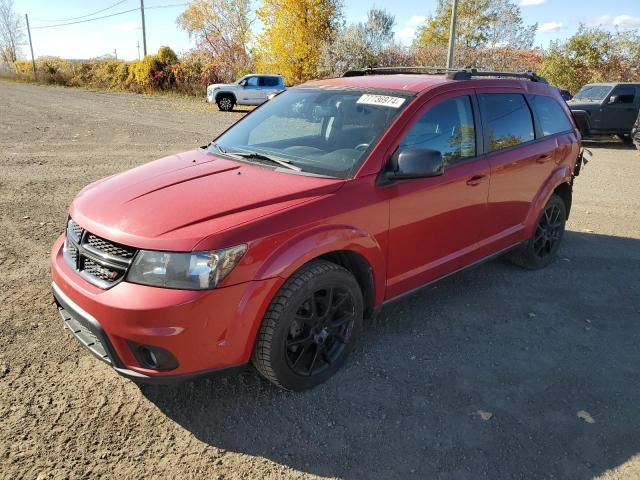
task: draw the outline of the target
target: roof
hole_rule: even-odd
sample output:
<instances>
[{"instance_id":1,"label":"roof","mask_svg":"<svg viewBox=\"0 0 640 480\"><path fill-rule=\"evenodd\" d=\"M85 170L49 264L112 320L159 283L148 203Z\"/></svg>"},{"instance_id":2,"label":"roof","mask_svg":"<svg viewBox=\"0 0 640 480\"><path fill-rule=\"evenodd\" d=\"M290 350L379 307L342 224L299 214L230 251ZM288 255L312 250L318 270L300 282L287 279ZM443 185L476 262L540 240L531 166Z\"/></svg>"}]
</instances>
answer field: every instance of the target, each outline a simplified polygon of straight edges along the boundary
<instances>
[{"instance_id":1,"label":"roof","mask_svg":"<svg viewBox=\"0 0 640 480\"><path fill-rule=\"evenodd\" d=\"M309 87L337 87L361 89L374 89L404 91L412 93L418 93L436 86L446 84L463 84L467 86L474 84L478 86L477 82L482 82L482 86L506 87L515 85L523 86L526 91L545 91L550 86L546 83L512 78L476 77L469 79L455 79L449 78L445 75L421 74L367 74L369 75L353 76L309 81L300 86Z\"/></svg>"},{"instance_id":2,"label":"roof","mask_svg":"<svg viewBox=\"0 0 640 480\"><path fill-rule=\"evenodd\" d=\"M373 75L346 77L310 81L305 83L304 86L319 87L342 87L402 90L415 93L419 92L436 85L454 82L443 75L407 74L395 74L393 75Z\"/></svg>"}]
</instances>

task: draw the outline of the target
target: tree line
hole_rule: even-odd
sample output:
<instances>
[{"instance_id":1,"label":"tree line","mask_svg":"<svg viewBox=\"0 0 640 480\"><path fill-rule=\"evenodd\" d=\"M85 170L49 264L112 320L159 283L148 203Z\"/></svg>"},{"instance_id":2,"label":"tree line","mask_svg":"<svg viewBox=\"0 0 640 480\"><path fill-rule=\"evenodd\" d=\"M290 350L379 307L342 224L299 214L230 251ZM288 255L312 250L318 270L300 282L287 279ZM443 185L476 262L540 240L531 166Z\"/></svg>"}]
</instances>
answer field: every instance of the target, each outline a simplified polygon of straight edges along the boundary
<instances>
[{"instance_id":1,"label":"tree line","mask_svg":"<svg viewBox=\"0 0 640 480\"><path fill-rule=\"evenodd\" d=\"M394 35L395 17L385 9L371 8L361 22L346 23L341 0L263 0L257 10L253 10L251 0L192 0L176 22L194 40L196 47L179 58L170 48L164 47L156 54L134 62L121 62L111 59L96 60L79 65L59 59L40 59L38 68L44 81L142 91L169 90L199 95L208 83L233 81L248 73L281 73L290 86L310 79L342 75L346 70L385 66L444 66L446 61L452 0L438 0L436 9L417 30L411 45L399 44ZM524 24L518 4L513 0L460 0L458 5L455 66L493 70L535 70L558 87L574 92L586 83L605 81L640 81L640 34L637 30L613 31L581 25L576 33L566 40L553 42L545 49L533 47L538 24ZM6 35L16 20L0 10L0 38L0 52L7 63L13 64L18 75L27 76L30 64L16 59L16 36ZM254 25L257 21L262 27L257 34ZM11 4L11 0L0 0L1 4Z\"/></svg>"}]
</instances>

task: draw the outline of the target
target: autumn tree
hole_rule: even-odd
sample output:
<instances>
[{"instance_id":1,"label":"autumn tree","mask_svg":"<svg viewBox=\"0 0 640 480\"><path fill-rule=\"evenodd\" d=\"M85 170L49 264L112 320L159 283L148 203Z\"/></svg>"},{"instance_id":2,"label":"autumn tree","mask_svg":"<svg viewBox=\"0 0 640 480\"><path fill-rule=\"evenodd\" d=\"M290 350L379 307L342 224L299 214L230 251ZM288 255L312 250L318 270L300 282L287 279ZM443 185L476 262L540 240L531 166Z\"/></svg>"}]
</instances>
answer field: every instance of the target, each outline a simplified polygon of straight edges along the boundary
<instances>
[{"instance_id":1,"label":"autumn tree","mask_svg":"<svg viewBox=\"0 0 640 480\"><path fill-rule=\"evenodd\" d=\"M539 71L551 83L561 88L566 89L574 93L581 88L584 84L607 81L640 81L640 31L610 32L599 27L589 28L581 24L577 33L565 41L554 41L546 52L540 66Z\"/></svg>"},{"instance_id":2,"label":"autumn tree","mask_svg":"<svg viewBox=\"0 0 640 480\"><path fill-rule=\"evenodd\" d=\"M0 0L0 59L11 65L17 60L21 45L24 41L24 29L20 17L15 13L13 5L13 0Z\"/></svg>"},{"instance_id":3,"label":"autumn tree","mask_svg":"<svg viewBox=\"0 0 640 480\"><path fill-rule=\"evenodd\" d=\"M256 63L259 71L266 73L278 73L284 75L287 84L296 84L317 77L318 73L322 48L325 42L331 42L337 29L341 15L341 0L264 0L262 6L258 11L258 15L264 27L259 37L256 52Z\"/></svg>"},{"instance_id":4,"label":"autumn tree","mask_svg":"<svg viewBox=\"0 0 640 480\"><path fill-rule=\"evenodd\" d=\"M384 66L395 66L412 63L410 52L394 40L393 28L395 24L395 17L385 10L373 8L368 11L366 22L340 26L332 42L327 42L323 47L321 62L320 74L324 76L337 76L350 69Z\"/></svg>"},{"instance_id":5,"label":"autumn tree","mask_svg":"<svg viewBox=\"0 0 640 480\"><path fill-rule=\"evenodd\" d=\"M522 19L520 7L511 0L460 0L457 8L456 55L455 62L456 66L487 67L502 56L491 55L492 51L507 47L513 50L531 50L538 24L525 25ZM427 18L425 25L418 30L413 46L424 64L441 65L445 64L451 18L452 0L438 0L435 13Z\"/></svg>"},{"instance_id":6,"label":"autumn tree","mask_svg":"<svg viewBox=\"0 0 640 480\"><path fill-rule=\"evenodd\" d=\"M219 79L225 81L232 81L251 70L252 64L249 48L251 33L252 13L250 0L193 0L177 20L178 25L186 31L191 38L195 38L197 45L197 53L206 58L209 68L214 68Z\"/></svg>"}]
</instances>

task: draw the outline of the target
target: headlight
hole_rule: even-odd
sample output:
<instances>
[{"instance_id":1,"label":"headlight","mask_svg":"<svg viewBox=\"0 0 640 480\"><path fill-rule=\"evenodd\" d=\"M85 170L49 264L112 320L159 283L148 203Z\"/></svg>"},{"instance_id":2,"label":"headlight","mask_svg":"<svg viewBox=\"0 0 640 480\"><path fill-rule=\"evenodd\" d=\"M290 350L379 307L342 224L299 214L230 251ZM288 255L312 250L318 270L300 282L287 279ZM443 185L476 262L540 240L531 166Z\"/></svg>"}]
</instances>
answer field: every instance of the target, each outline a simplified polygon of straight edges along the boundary
<instances>
[{"instance_id":1,"label":"headlight","mask_svg":"<svg viewBox=\"0 0 640 480\"><path fill-rule=\"evenodd\" d=\"M127 281L135 283L159 287L192 290L199 290L212 289L227 276L243 256L247 249L247 245L243 244L234 247L212 251L185 253L176 253L140 250L136 256L127 276Z\"/></svg>"}]
</instances>

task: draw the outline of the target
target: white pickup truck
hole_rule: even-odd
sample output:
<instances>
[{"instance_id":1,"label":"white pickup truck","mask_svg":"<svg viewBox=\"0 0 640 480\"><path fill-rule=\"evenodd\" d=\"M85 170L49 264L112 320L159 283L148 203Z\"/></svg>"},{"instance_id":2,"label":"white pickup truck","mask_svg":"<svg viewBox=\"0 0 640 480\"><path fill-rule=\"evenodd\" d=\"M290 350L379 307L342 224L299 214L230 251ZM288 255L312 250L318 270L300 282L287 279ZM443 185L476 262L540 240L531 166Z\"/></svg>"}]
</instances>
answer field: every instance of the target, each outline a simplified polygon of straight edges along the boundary
<instances>
[{"instance_id":1,"label":"white pickup truck","mask_svg":"<svg viewBox=\"0 0 640 480\"><path fill-rule=\"evenodd\" d=\"M285 90L284 79L281 75L250 74L243 77L235 83L225 84L212 84L207 87L207 103L216 103L221 111L231 111L236 104L241 105L250 105L257 106L267 101L269 95Z\"/></svg>"}]
</instances>

